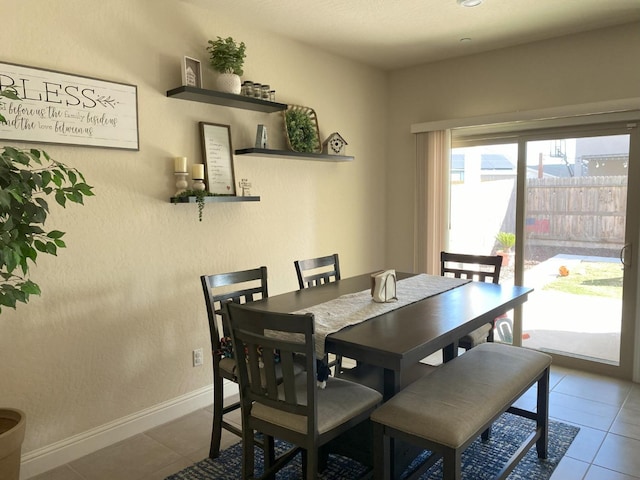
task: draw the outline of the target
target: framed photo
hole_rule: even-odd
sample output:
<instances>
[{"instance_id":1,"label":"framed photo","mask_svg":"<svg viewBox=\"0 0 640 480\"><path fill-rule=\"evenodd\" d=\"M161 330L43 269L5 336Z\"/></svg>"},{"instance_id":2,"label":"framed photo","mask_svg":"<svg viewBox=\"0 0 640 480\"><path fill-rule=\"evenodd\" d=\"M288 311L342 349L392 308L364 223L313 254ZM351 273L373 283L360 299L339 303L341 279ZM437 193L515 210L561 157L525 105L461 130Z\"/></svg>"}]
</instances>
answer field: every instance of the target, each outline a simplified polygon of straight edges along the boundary
<instances>
[{"instance_id":1,"label":"framed photo","mask_svg":"<svg viewBox=\"0 0 640 480\"><path fill-rule=\"evenodd\" d=\"M200 122L200 126L203 156L203 162L205 166L206 184L211 193L222 195L236 195L235 184L230 127L229 125L225 125Z\"/></svg>"},{"instance_id":2,"label":"framed photo","mask_svg":"<svg viewBox=\"0 0 640 480\"><path fill-rule=\"evenodd\" d=\"M199 88L202 88L202 80L201 63L199 60L186 56L185 55L182 67L182 79L183 85L187 86L191 86Z\"/></svg>"}]
</instances>

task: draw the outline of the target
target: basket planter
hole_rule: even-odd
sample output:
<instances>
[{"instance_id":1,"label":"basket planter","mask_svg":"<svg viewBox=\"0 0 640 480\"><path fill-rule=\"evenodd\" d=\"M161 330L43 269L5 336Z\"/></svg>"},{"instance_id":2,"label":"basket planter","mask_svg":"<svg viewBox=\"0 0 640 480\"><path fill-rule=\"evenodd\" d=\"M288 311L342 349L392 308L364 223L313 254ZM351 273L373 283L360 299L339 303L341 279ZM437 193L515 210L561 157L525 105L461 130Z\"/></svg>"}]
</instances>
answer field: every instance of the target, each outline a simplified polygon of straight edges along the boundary
<instances>
[{"instance_id":1,"label":"basket planter","mask_svg":"<svg viewBox=\"0 0 640 480\"><path fill-rule=\"evenodd\" d=\"M26 424L26 418L24 412L14 409L0 408L0 480L19 480L20 472L21 449L25 434Z\"/></svg>"},{"instance_id":2,"label":"basket planter","mask_svg":"<svg viewBox=\"0 0 640 480\"><path fill-rule=\"evenodd\" d=\"M321 153L321 148L320 137L316 112L312 108L295 105L289 105L287 109L283 111L284 121L284 128L287 145L290 150L302 153ZM289 115L295 116L300 121L290 121Z\"/></svg>"}]
</instances>

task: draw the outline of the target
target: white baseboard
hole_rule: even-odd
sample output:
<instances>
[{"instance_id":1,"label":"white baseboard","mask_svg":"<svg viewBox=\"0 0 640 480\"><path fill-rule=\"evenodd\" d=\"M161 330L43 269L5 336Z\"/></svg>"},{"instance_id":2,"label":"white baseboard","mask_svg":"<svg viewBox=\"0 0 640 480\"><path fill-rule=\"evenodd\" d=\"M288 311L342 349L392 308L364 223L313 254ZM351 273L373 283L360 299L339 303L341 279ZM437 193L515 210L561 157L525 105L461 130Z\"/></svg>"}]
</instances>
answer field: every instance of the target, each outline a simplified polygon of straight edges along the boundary
<instances>
[{"instance_id":1,"label":"white baseboard","mask_svg":"<svg viewBox=\"0 0 640 480\"><path fill-rule=\"evenodd\" d=\"M98 450L207 406L212 405L213 401L213 393L212 384L200 389L154 406L60 441L22 455L20 480L25 480L94 452ZM226 396L237 393L237 388L234 392L232 387L238 387L234 384L225 385Z\"/></svg>"}]
</instances>

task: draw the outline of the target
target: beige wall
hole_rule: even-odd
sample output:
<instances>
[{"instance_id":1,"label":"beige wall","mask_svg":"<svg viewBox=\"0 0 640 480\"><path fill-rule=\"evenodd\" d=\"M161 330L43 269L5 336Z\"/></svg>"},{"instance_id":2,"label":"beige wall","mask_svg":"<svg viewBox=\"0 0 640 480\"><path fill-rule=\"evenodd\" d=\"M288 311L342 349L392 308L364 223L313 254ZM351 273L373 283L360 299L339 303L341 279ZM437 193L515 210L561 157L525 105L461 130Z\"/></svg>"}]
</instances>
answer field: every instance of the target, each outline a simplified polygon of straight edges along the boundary
<instances>
[{"instance_id":1,"label":"beige wall","mask_svg":"<svg viewBox=\"0 0 640 480\"><path fill-rule=\"evenodd\" d=\"M202 10L197 1L167 0L66 0L62 2L23 0L13 3L0 31L0 60L138 85L140 152L47 145L43 147L56 158L80 169L95 187L96 197L88 199L85 207L54 208L47 227L65 230L68 247L55 258L40 257L32 277L43 288L43 295L0 316L0 404L23 408L28 414L28 430L23 452L30 452L210 384L210 357L203 368L191 368L191 351L209 343L199 275L267 264L272 295L296 288L292 260L339 251L345 276L384 267L411 269L413 245L413 140L408 127L418 122L637 96L639 82L640 30L637 24L393 72L389 86L386 74L248 27L239 19L225 18L222 12ZM180 84L180 61L185 54L203 61L205 86L212 88L215 76L206 66L206 41L218 35L234 37L248 44L244 78L271 84L279 101L313 107L318 115L322 138L336 130L344 136L355 162L338 164L270 158L235 157L236 178L249 178L261 203L207 204L200 224L195 206L168 204L174 188L170 157L186 154L191 162L200 160L198 121L230 124L235 148L252 146L257 123L267 123L273 148L283 146L280 114L264 114L165 98L165 91Z\"/></svg>"},{"instance_id":2,"label":"beige wall","mask_svg":"<svg viewBox=\"0 0 640 480\"><path fill-rule=\"evenodd\" d=\"M414 140L409 127L417 123L538 109L638 97L640 90L640 24L636 23L610 28L426 65L394 72L390 76L389 162L387 166L388 223L387 262L398 269L411 269L413 265L413 208Z\"/></svg>"},{"instance_id":3,"label":"beige wall","mask_svg":"<svg viewBox=\"0 0 640 480\"><path fill-rule=\"evenodd\" d=\"M204 368L191 367L191 350L209 345L206 316L199 279L199 275L268 265L271 295L297 288L293 264L294 259L339 252L344 276L384 267L385 188L386 104L379 93L387 91L386 74L242 25L242 19L226 19L220 11L201 9L197 3L172 0L66 0L62 2L23 0L6 6L0 37L0 60L137 85L140 146L139 152L79 147L41 146L56 158L82 171L97 194L82 207L54 208L46 227L66 231L67 246L57 258L42 256L31 274L44 293L16 311L3 311L0 320L0 405L21 408L29 414L24 454L211 384L211 360L207 355ZM249 178L261 203L206 204L203 222L198 223L196 205L170 205L169 198L175 191L171 157L186 155L190 162L201 161L198 121L231 125L233 148L251 147L258 123L267 123L272 147L284 146L281 116L165 98L166 91L181 84L180 62L185 54L202 60L205 87L213 88L215 75L207 65L207 39L230 35L248 44L244 78L271 84L280 102L310 106L317 111L322 139L337 130L349 142L347 153L356 157L353 163L331 163L272 158L235 157L236 178Z\"/></svg>"}]
</instances>

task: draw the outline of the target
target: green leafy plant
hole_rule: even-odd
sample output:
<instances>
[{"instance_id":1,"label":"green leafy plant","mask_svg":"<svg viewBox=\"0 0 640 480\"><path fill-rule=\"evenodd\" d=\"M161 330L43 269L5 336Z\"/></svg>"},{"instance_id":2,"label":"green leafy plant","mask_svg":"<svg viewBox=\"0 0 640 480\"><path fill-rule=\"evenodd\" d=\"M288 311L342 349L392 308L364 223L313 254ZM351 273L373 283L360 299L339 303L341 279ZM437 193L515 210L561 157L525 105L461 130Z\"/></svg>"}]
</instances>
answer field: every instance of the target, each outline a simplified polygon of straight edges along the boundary
<instances>
[{"instance_id":1,"label":"green leafy plant","mask_svg":"<svg viewBox=\"0 0 640 480\"><path fill-rule=\"evenodd\" d=\"M287 133L287 137L291 147L294 151L310 153L318 151L319 146L319 142L317 126L309 112L301 109L290 109L285 112L285 125Z\"/></svg>"},{"instance_id":2,"label":"green leafy plant","mask_svg":"<svg viewBox=\"0 0 640 480\"><path fill-rule=\"evenodd\" d=\"M173 203L178 203L177 199L182 198L195 197L198 207L198 211L199 221L202 221L203 215L203 211L205 204L204 198L210 196L214 196L216 195L208 191L192 190L185 190L172 199Z\"/></svg>"},{"instance_id":3,"label":"green leafy plant","mask_svg":"<svg viewBox=\"0 0 640 480\"><path fill-rule=\"evenodd\" d=\"M30 295L40 295L41 291L39 286L28 278L31 262L35 265L38 253L57 255L57 249L67 247L62 238L65 233L57 230L45 231L43 227L49 213L49 207L45 197L52 195L57 203L65 208L68 202L83 204L84 196L93 196L92 187L86 183L83 175L79 171L53 159L43 150L35 149L23 150L5 145L0 156L0 313L3 307L16 308L16 302L27 303ZM0 98L5 97L14 100L20 100L13 89L0 91ZM0 114L0 123L6 123L5 117Z\"/></svg>"},{"instance_id":4,"label":"green leafy plant","mask_svg":"<svg viewBox=\"0 0 640 480\"><path fill-rule=\"evenodd\" d=\"M500 232L496 235L496 239L506 251L510 251L515 244L516 238L514 233L504 232Z\"/></svg>"},{"instance_id":5,"label":"green leafy plant","mask_svg":"<svg viewBox=\"0 0 640 480\"><path fill-rule=\"evenodd\" d=\"M210 54L210 63L213 69L221 73L233 73L237 75L242 75L245 56L245 51L246 47L244 42L236 43L232 37L228 37L223 40L219 35L215 41L209 40L207 50Z\"/></svg>"}]
</instances>

